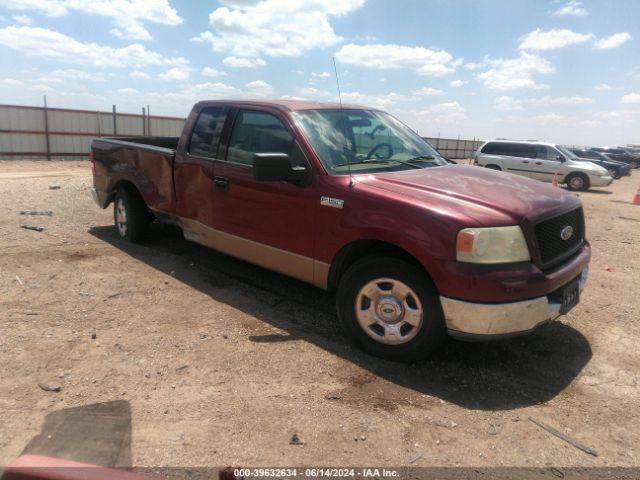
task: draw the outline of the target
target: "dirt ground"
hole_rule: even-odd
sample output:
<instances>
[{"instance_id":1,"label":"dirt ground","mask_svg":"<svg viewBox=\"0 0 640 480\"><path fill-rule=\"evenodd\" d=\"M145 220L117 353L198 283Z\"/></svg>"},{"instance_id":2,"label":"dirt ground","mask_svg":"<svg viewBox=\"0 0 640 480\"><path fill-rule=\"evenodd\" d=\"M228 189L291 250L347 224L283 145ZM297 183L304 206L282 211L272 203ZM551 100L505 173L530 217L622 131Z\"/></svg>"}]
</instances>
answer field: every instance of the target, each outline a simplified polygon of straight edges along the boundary
<instances>
[{"instance_id":1,"label":"dirt ground","mask_svg":"<svg viewBox=\"0 0 640 480\"><path fill-rule=\"evenodd\" d=\"M640 285L640 207L629 203L640 181L640 170L608 187L581 194L593 253L589 280L580 303L569 315L549 325L538 336L494 343L474 344L450 341L435 358L409 366L369 357L347 343L338 329L332 296L313 287L186 242L175 227L155 225L149 243L137 246L119 241L112 225L112 210L99 210L90 199L91 174L88 162L52 162L0 161L0 465L5 465L30 445L46 443L55 433L37 437L59 412L78 411L97 405L120 405L126 413L130 436L122 462L140 466L304 466L309 465L358 466L640 466L640 301L637 290ZM596 458L542 430L529 417L550 425L598 452ZM52 215L20 215L20 211L52 211ZM39 384L62 390L45 392ZM21 226L44 227L41 233ZM302 444L290 444L294 433Z\"/></svg>"}]
</instances>

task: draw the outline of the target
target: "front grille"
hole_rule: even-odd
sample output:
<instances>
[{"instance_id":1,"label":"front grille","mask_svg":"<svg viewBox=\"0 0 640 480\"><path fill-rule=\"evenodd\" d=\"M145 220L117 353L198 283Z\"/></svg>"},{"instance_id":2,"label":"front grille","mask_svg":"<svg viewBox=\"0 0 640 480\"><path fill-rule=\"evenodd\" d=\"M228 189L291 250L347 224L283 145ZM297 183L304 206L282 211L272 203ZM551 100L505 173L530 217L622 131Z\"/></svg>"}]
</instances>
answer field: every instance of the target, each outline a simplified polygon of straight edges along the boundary
<instances>
[{"instance_id":1,"label":"front grille","mask_svg":"<svg viewBox=\"0 0 640 480\"><path fill-rule=\"evenodd\" d=\"M568 257L580 247L584 239L584 220L582 208L578 208L569 212L540 222L534 226L535 235L538 249L543 267L547 267ZM561 234L562 230L568 226L573 227L573 235L566 240L562 239Z\"/></svg>"}]
</instances>

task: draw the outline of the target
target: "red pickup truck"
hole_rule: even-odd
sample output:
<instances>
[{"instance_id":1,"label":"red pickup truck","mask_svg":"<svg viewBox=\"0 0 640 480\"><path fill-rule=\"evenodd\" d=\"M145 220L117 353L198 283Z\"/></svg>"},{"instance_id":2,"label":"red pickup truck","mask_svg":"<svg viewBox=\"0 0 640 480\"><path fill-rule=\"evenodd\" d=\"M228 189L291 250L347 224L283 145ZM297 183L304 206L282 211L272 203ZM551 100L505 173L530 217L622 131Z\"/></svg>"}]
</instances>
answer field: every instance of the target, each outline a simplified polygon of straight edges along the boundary
<instances>
[{"instance_id":1,"label":"red pickup truck","mask_svg":"<svg viewBox=\"0 0 640 480\"><path fill-rule=\"evenodd\" d=\"M94 175L93 198L102 209L114 202L114 221L121 238L140 242L153 219L178 223L188 240L336 292L337 314L347 334L369 353L399 359L416 359L432 353L448 335L466 339L486 339L525 334L563 314L577 304L586 279L590 256L580 199L559 188L512 174L451 163L400 121L380 110L356 106L296 101L204 101L195 105L179 138L147 137L95 139L91 151Z\"/></svg>"}]
</instances>

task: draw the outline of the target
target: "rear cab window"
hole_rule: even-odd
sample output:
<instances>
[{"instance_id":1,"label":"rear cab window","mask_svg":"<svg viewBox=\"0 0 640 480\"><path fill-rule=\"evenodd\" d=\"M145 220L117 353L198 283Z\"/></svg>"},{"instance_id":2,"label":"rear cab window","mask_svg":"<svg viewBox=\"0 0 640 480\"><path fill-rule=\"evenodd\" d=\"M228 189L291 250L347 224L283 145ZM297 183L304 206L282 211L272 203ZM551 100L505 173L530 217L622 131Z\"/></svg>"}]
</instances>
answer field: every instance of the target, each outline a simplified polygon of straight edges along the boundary
<instances>
[{"instance_id":1,"label":"rear cab window","mask_svg":"<svg viewBox=\"0 0 640 480\"><path fill-rule=\"evenodd\" d=\"M228 110L226 106L203 107L194 126L189 142L189 154L195 156L211 158L216 158L221 133L224 126Z\"/></svg>"}]
</instances>

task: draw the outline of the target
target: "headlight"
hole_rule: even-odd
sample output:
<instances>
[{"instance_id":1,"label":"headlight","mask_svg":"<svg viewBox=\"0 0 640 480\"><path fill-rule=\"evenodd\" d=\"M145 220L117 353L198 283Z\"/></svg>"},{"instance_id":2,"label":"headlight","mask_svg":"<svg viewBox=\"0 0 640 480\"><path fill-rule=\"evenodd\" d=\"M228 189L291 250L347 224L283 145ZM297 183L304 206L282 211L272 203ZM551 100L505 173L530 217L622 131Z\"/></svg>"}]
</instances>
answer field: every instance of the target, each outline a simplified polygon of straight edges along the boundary
<instances>
[{"instance_id":1,"label":"headlight","mask_svg":"<svg viewBox=\"0 0 640 480\"><path fill-rule=\"evenodd\" d=\"M457 237L457 260L461 262L489 264L520 262L530 260L530 255L523 232L519 226L507 226L505 227L477 228L467 228L460 231Z\"/></svg>"}]
</instances>

